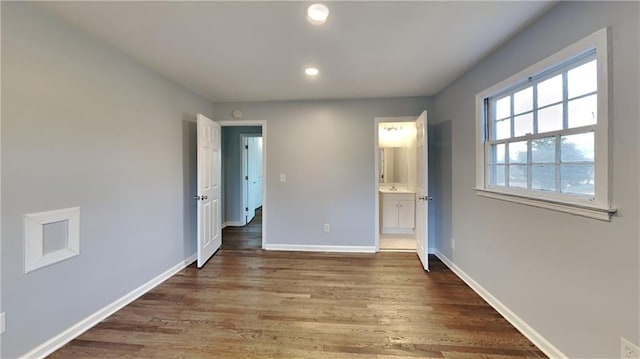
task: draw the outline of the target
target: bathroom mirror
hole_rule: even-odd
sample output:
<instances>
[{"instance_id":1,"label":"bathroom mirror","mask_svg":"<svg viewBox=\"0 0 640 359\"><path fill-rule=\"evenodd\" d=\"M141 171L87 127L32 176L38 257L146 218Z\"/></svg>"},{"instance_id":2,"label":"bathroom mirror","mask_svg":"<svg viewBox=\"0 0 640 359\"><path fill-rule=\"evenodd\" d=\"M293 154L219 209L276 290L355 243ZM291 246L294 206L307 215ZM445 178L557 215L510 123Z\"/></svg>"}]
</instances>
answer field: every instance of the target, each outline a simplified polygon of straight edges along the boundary
<instances>
[{"instance_id":1,"label":"bathroom mirror","mask_svg":"<svg viewBox=\"0 0 640 359\"><path fill-rule=\"evenodd\" d=\"M386 147L384 148L380 148L380 167L379 182L382 184L406 184L408 179L408 151L406 147Z\"/></svg>"}]
</instances>

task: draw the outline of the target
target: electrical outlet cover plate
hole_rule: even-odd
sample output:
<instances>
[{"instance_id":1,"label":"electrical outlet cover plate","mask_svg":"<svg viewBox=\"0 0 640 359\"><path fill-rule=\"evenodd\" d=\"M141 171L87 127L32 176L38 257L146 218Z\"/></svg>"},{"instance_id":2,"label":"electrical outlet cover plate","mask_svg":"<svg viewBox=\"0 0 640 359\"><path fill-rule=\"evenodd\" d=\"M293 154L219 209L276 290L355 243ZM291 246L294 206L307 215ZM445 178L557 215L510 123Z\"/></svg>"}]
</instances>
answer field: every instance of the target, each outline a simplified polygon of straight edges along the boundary
<instances>
[{"instance_id":1,"label":"electrical outlet cover plate","mask_svg":"<svg viewBox=\"0 0 640 359\"><path fill-rule=\"evenodd\" d=\"M621 358L624 359L640 359L640 348L624 338L621 338Z\"/></svg>"}]
</instances>

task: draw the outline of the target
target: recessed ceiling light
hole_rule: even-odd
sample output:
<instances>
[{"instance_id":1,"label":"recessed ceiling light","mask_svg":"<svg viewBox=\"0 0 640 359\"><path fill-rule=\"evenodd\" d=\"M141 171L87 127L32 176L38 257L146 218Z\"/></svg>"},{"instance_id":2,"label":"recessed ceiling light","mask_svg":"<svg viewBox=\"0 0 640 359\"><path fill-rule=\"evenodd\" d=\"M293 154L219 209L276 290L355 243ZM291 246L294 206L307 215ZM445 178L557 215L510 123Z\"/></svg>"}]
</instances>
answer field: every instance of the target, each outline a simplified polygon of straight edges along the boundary
<instances>
[{"instance_id":1,"label":"recessed ceiling light","mask_svg":"<svg viewBox=\"0 0 640 359\"><path fill-rule=\"evenodd\" d=\"M316 25L320 25L324 24L327 20L329 13L329 9L325 5L321 4L314 4L308 7L307 14L307 19L311 24Z\"/></svg>"},{"instance_id":2,"label":"recessed ceiling light","mask_svg":"<svg viewBox=\"0 0 640 359\"><path fill-rule=\"evenodd\" d=\"M305 74L309 76L317 76L319 74L319 70L318 69L313 67L310 67L305 69Z\"/></svg>"}]
</instances>

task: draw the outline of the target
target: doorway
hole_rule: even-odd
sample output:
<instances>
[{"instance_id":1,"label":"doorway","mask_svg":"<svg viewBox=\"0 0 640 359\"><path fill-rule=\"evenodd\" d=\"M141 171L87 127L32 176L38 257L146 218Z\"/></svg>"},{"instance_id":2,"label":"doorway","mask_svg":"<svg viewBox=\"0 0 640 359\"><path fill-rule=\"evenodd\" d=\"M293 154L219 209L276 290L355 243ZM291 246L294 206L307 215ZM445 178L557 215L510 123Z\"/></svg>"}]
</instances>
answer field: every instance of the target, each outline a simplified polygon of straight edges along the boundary
<instances>
[{"instance_id":1,"label":"doorway","mask_svg":"<svg viewBox=\"0 0 640 359\"><path fill-rule=\"evenodd\" d=\"M375 243L377 251L395 251L416 252L424 269L428 271L428 210L427 201L431 199L427 192L428 184L428 167L427 114L424 110L418 117L394 117L376 118L374 122L374 151L375 189Z\"/></svg>"},{"instance_id":2,"label":"doorway","mask_svg":"<svg viewBox=\"0 0 640 359\"><path fill-rule=\"evenodd\" d=\"M380 118L377 124L378 154L377 188L379 205L378 216L380 222L377 229L379 237L378 245L379 251L415 252L417 247L415 232L415 213L416 205L415 201L416 185L416 129L415 118L410 117Z\"/></svg>"},{"instance_id":3,"label":"doorway","mask_svg":"<svg viewBox=\"0 0 640 359\"><path fill-rule=\"evenodd\" d=\"M224 249L259 249L264 248L266 241L266 233L267 197L266 191L267 149L267 134L265 121L240 121L218 121L222 128L223 212L223 218L222 245ZM247 145L251 150L252 144L255 146L259 145L259 151L253 151L251 156L254 163L251 167L247 161ZM259 156L259 161L256 160L255 156ZM251 182L249 188L247 182Z\"/></svg>"}]
</instances>

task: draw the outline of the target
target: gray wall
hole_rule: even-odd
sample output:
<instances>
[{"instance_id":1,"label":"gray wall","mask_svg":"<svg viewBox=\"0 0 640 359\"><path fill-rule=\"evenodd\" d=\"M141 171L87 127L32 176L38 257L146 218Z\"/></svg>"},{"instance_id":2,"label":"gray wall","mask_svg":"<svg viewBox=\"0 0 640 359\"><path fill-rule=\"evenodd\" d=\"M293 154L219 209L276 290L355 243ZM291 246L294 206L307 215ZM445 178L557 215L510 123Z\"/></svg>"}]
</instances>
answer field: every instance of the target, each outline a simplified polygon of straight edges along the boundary
<instances>
[{"instance_id":1,"label":"gray wall","mask_svg":"<svg viewBox=\"0 0 640 359\"><path fill-rule=\"evenodd\" d=\"M436 96L433 123L451 120L452 168L452 195L449 203L441 206L451 208L451 218L439 220L452 223L452 236L455 240L455 250L450 249L449 238L437 235L435 247L568 356L578 358L620 358L620 336L640 344L639 281L638 135L639 61L639 4L635 2L620 3L606 2L563 2L479 64ZM497 200L477 197L472 189L475 184L475 94L485 89L605 26L610 26L612 31L613 85L613 116L610 120L613 135L610 143L613 151L613 202L620 212L610 223ZM437 192L448 192L444 176Z\"/></svg>"},{"instance_id":2,"label":"gray wall","mask_svg":"<svg viewBox=\"0 0 640 359\"><path fill-rule=\"evenodd\" d=\"M434 198L429 203L429 248L435 248L435 243L443 243L451 238L452 224L452 209L451 205L452 201L452 135L451 131L452 127L452 121L448 120L433 124L428 125L429 151L428 165L429 171L429 195Z\"/></svg>"},{"instance_id":3,"label":"gray wall","mask_svg":"<svg viewBox=\"0 0 640 359\"><path fill-rule=\"evenodd\" d=\"M240 222L242 219L241 215L242 203L242 185L240 181L242 170L241 134L262 134L262 127L258 126L226 126L222 128L222 152L223 186L222 196L223 210L222 222Z\"/></svg>"},{"instance_id":4,"label":"gray wall","mask_svg":"<svg viewBox=\"0 0 640 359\"><path fill-rule=\"evenodd\" d=\"M226 103L215 104L214 120L231 120L230 115L235 108L244 112L243 120L266 120L267 182L267 202L265 207L267 244L350 246L374 246L374 208L376 175L374 171L374 118L392 116L416 116L431 104L426 96L417 98L292 102L241 103L234 104ZM331 223L331 232L323 233L323 223ZM279 182L279 173L287 174L287 182Z\"/></svg>"},{"instance_id":5,"label":"gray wall","mask_svg":"<svg viewBox=\"0 0 640 359\"><path fill-rule=\"evenodd\" d=\"M2 2L2 305L7 314L7 331L3 336L2 358L16 358L195 253L195 203L189 199L195 191L194 173L195 165L195 114L201 112L210 116L212 105L108 47L41 13L31 4ZM24 275L22 216L26 213L69 207L81 206L80 256Z\"/></svg>"}]
</instances>

